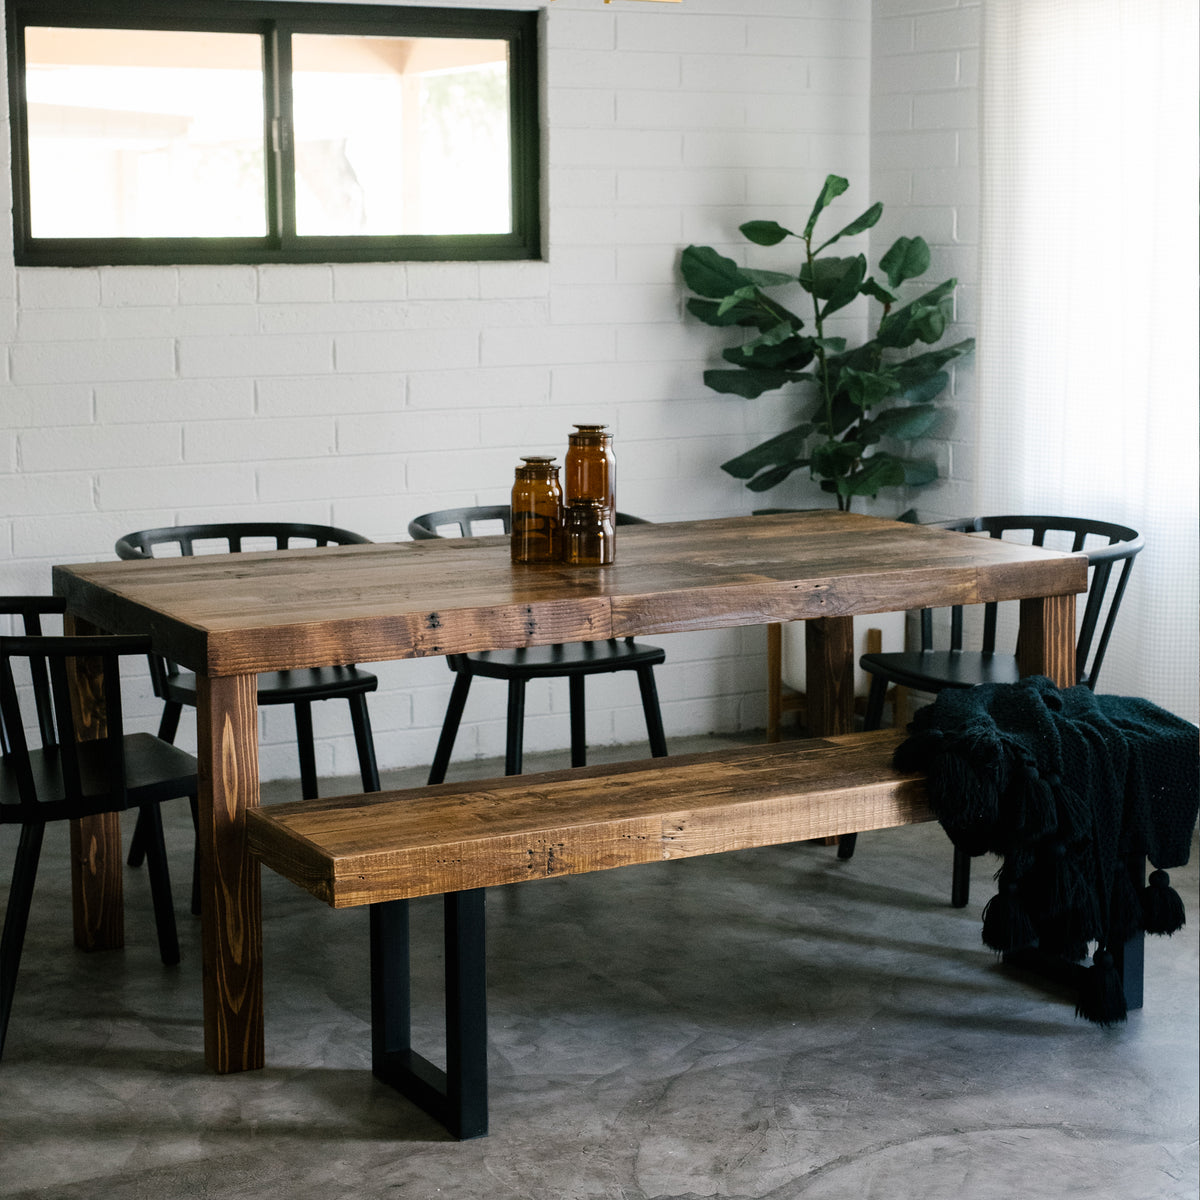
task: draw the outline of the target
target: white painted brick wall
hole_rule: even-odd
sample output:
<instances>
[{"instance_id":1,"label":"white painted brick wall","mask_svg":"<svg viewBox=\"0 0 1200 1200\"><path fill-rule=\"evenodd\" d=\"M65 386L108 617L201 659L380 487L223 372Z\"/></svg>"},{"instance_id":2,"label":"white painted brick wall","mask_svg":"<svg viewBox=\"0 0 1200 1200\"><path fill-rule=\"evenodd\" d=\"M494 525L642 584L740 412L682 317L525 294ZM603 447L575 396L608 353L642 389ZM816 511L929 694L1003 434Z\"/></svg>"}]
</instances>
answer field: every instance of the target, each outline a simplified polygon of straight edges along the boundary
<instances>
[{"instance_id":1,"label":"white painted brick wall","mask_svg":"<svg viewBox=\"0 0 1200 1200\"><path fill-rule=\"evenodd\" d=\"M960 281L955 300L955 323L947 332L946 343L974 335L978 272L979 187L977 165L978 79L981 15L980 0L875 0L871 73L871 195L885 203L885 215L872 234L871 261L876 261L898 235L922 235L931 245L933 263L924 281L932 285L953 274ZM939 402L946 413L936 432L913 449L937 461L942 478L907 497L922 521L973 514L972 473L974 414L973 359L953 367L951 387Z\"/></svg>"},{"instance_id":2,"label":"white painted brick wall","mask_svg":"<svg viewBox=\"0 0 1200 1200\"><path fill-rule=\"evenodd\" d=\"M547 262L13 270L8 229L0 239L0 429L0 566L5 591L46 590L52 562L108 558L121 532L175 521L258 517L333 522L381 539L401 538L412 515L450 505L504 501L519 452L562 451L572 421L607 419L616 435L622 508L660 519L737 514L760 504L822 503L803 479L758 498L718 470L721 462L783 427L796 403L778 395L748 402L709 393L699 375L718 358L720 336L684 316L677 257L687 241L711 242L747 261L756 255L735 230L753 216L802 222L826 172L849 176L857 212L877 196L889 203L888 228L927 223L940 257L967 279L975 224L970 145L975 63L974 5L927 0L739 0L686 0L682 5L510 0L510 7L544 10ZM665 636L668 662L659 675L668 735L761 726L764 719L762 630ZM370 702L383 766L429 761L452 678L441 661L379 664L381 690ZM592 741L638 742L645 736L635 686L621 678L595 685L588 717ZM496 692L482 680L470 702L456 755L500 754L503 736ZM532 689L526 742L531 751L567 745L565 689ZM343 704L318 712L319 767L352 774L357 767ZM290 714L263 714L263 775L296 775ZM965 423L945 436L938 453L959 471ZM502 0L439 0L454 7L502 7ZM0 179L0 210L9 210L7 175Z\"/></svg>"}]
</instances>

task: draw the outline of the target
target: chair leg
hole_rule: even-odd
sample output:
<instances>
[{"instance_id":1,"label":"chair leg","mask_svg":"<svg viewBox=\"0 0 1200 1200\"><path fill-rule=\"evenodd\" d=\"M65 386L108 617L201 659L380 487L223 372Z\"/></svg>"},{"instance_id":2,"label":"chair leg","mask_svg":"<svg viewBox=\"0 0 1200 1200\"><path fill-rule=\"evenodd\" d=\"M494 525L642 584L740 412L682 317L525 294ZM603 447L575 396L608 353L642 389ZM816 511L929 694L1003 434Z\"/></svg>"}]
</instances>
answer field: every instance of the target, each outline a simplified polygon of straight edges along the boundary
<instances>
[{"instance_id":1,"label":"chair leg","mask_svg":"<svg viewBox=\"0 0 1200 1200\"><path fill-rule=\"evenodd\" d=\"M505 775L518 775L522 772L523 754L523 721L524 717L526 681L521 678L513 678L509 680L508 691Z\"/></svg>"},{"instance_id":2,"label":"chair leg","mask_svg":"<svg viewBox=\"0 0 1200 1200\"><path fill-rule=\"evenodd\" d=\"M359 693L348 698L360 768L360 774L364 792L381 791L381 786L368 708L365 694Z\"/></svg>"},{"instance_id":3,"label":"chair leg","mask_svg":"<svg viewBox=\"0 0 1200 1200\"><path fill-rule=\"evenodd\" d=\"M647 665L636 669L652 757L666 757L668 753L654 674L654 666Z\"/></svg>"},{"instance_id":4,"label":"chair leg","mask_svg":"<svg viewBox=\"0 0 1200 1200\"><path fill-rule=\"evenodd\" d=\"M157 737L173 745L177 733L183 706L179 702L165 701Z\"/></svg>"},{"instance_id":5,"label":"chair leg","mask_svg":"<svg viewBox=\"0 0 1200 1200\"><path fill-rule=\"evenodd\" d=\"M864 719L864 731L879 730L882 726L882 720L887 688L887 678L880 674L872 674L869 694Z\"/></svg>"},{"instance_id":6,"label":"chair leg","mask_svg":"<svg viewBox=\"0 0 1200 1200\"><path fill-rule=\"evenodd\" d=\"M180 957L173 900L171 892L168 863L164 840L160 805L151 803L139 809L139 819L145 819L147 837L146 852L147 870L150 883L160 954L163 964L170 966L179 963Z\"/></svg>"},{"instance_id":7,"label":"chair leg","mask_svg":"<svg viewBox=\"0 0 1200 1200\"><path fill-rule=\"evenodd\" d=\"M140 810L139 811L131 837L126 863L129 867L134 868L140 867L145 857L145 833Z\"/></svg>"},{"instance_id":8,"label":"chair leg","mask_svg":"<svg viewBox=\"0 0 1200 1200\"><path fill-rule=\"evenodd\" d=\"M569 695L571 767L585 767L587 759L586 728L585 677L582 675L568 676Z\"/></svg>"},{"instance_id":9,"label":"chair leg","mask_svg":"<svg viewBox=\"0 0 1200 1200\"><path fill-rule=\"evenodd\" d=\"M197 796L190 796L189 803L195 837L194 838L192 881L190 909L193 915L200 915L201 911L200 860L199 837L199 809Z\"/></svg>"},{"instance_id":10,"label":"chair leg","mask_svg":"<svg viewBox=\"0 0 1200 1200\"><path fill-rule=\"evenodd\" d=\"M3 1054L15 988L16 978L21 958L44 832L44 824L22 825L8 899L7 911L0 943L0 1058Z\"/></svg>"},{"instance_id":11,"label":"chair leg","mask_svg":"<svg viewBox=\"0 0 1200 1200\"><path fill-rule=\"evenodd\" d=\"M294 705L297 745L300 767L301 791L303 799L314 799L318 797L318 790L311 702L298 700Z\"/></svg>"},{"instance_id":12,"label":"chair leg","mask_svg":"<svg viewBox=\"0 0 1200 1200\"><path fill-rule=\"evenodd\" d=\"M955 846L953 861L952 886L951 902L953 907L960 908L965 907L969 900L971 861L970 856L964 851Z\"/></svg>"},{"instance_id":13,"label":"chair leg","mask_svg":"<svg viewBox=\"0 0 1200 1200\"><path fill-rule=\"evenodd\" d=\"M454 744L465 706L472 678L468 672L457 672L447 707L442 729L427 782L430 786L444 781Z\"/></svg>"}]
</instances>

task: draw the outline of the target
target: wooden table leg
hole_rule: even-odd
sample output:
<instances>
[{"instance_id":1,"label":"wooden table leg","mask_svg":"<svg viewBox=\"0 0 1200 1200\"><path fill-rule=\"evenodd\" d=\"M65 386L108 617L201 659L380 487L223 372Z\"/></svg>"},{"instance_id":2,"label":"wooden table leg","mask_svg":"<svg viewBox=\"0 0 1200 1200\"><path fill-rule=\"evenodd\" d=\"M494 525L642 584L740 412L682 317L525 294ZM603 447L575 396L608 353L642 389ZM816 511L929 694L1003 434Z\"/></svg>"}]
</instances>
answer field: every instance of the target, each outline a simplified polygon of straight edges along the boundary
<instances>
[{"instance_id":1,"label":"wooden table leg","mask_svg":"<svg viewBox=\"0 0 1200 1200\"><path fill-rule=\"evenodd\" d=\"M1072 686L1077 682L1075 668L1075 596L1071 594L1021 600L1018 648L1018 667L1021 675L1045 675L1060 688Z\"/></svg>"},{"instance_id":2,"label":"wooden table leg","mask_svg":"<svg viewBox=\"0 0 1200 1200\"><path fill-rule=\"evenodd\" d=\"M806 623L806 662L807 728L810 736L819 737L853 732L854 698L854 669L853 618L848 616L810 619Z\"/></svg>"},{"instance_id":3,"label":"wooden table leg","mask_svg":"<svg viewBox=\"0 0 1200 1200\"><path fill-rule=\"evenodd\" d=\"M124 943L123 896L123 862L119 814L107 813L72 821L70 826L72 900L74 943L80 949L87 951L122 948ZM82 737L88 739L104 737L106 730L106 714L102 675L98 661L75 659L71 668L72 698L76 723ZM87 622L68 614L64 617L64 632L70 636L87 636L104 632Z\"/></svg>"},{"instance_id":4,"label":"wooden table leg","mask_svg":"<svg viewBox=\"0 0 1200 1200\"><path fill-rule=\"evenodd\" d=\"M257 680L255 675L211 678L198 676L197 738L200 769L199 826L205 1051L207 1065L221 1073L260 1068L264 1063L263 986L260 868L245 849L245 809L259 805L257 713Z\"/></svg>"}]
</instances>

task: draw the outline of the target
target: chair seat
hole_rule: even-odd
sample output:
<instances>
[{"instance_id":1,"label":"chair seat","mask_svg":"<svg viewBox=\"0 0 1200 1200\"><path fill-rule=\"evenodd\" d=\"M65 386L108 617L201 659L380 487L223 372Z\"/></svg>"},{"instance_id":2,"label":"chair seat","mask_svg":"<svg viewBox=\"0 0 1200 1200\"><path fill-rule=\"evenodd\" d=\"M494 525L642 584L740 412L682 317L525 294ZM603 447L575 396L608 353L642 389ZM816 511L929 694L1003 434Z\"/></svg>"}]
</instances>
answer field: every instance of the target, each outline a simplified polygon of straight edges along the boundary
<instances>
[{"instance_id":1,"label":"chair seat","mask_svg":"<svg viewBox=\"0 0 1200 1200\"><path fill-rule=\"evenodd\" d=\"M465 667L471 674L489 678L508 679L515 677L533 678L599 674L662 664L665 659L665 651L657 646L617 639L595 642L577 642L507 650L489 651L453 656L457 661L465 661Z\"/></svg>"},{"instance_id":2,"label":"chair seat","mask_svg":"<svg viewBox=\"0 0 1200 1200\"><path fill-rule=\"evenodd\" d=\"M195 757L147 733L125 735L125 757L127 809L195 793L198 787ZM103 753L104 742L83 744L80 755L82 799L66 799L60 757L56 751L30 750L29 758L38 797L37 818L41 821L68 819L114 810L107 789L107 769ZM16 773L10 760L0 760L0 824L25 824L29 818L29 810L16 802L17 790Z\"/></svg>"},{"instance_id":3,"label":"chair seat","mask_svg":"<svg viewBox=\"0 0 1200 1200\"><path fill-rule=\"evenodd\" d=\"M967 688L986 683L1014 683L1020 678L1016 657L1010 654L973 651L932 650L862 655L860 662L863 669L873 674L883 676L894 684L922 691L936 692L946 688Z\"/></svg>"},{"instance_id":4,"label":"chair seat","mask_svg":"<svg viewBox=\"0 0 1200 1200\"><path fill-rule=\"evenodd\" d=\"M375 691L378 686L377 676L353 666L336 666L260 673L257 678L257 697L259 706L343 698ZM196 703L196 678L192 673L180 672L166 676L163 699L193 707Z\"/></svg>"}]
</instances>

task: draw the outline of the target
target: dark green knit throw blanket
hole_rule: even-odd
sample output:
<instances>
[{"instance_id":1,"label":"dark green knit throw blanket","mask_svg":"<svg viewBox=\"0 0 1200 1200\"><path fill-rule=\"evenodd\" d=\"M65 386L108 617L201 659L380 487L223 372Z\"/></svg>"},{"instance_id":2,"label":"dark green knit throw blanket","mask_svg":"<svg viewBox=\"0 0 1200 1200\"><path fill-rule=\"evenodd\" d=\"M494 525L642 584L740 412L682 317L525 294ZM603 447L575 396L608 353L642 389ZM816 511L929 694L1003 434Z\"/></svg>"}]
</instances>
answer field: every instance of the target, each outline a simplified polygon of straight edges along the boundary
<instances>
[{"instance_id":1,"label":"dark green knit throw blanket","mask_svg":"<svg viewBox=\"0 0 1200 1200\"><path fill-rule=\"evenodd\" d=\"M931 808L954 844L973 856L989 852L1000 856L999 892L984 909L983 941L998 953L1035 947L1069 962L1081 962L1095 942L1091 968L1082 972L1077 1013L1105 1025L1125 1018L1125 1000L1110 952L1139 930L1171 934L1185 923L1182 901L1170 886L1166 869L1186 864L1200 804L1200 748L1197 727L1142 699L1096 695L1083 685L1060 690L1042 676L1016 682L942 691L934 703L918 711L894 757L896 768L926 772ZM1128 867L1140 867L1143 855L1157 868L1141 893Z\"/></svg>"}]
</instances>

